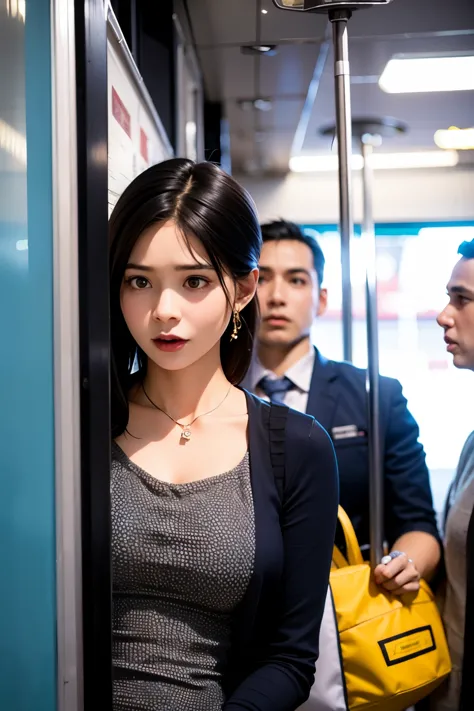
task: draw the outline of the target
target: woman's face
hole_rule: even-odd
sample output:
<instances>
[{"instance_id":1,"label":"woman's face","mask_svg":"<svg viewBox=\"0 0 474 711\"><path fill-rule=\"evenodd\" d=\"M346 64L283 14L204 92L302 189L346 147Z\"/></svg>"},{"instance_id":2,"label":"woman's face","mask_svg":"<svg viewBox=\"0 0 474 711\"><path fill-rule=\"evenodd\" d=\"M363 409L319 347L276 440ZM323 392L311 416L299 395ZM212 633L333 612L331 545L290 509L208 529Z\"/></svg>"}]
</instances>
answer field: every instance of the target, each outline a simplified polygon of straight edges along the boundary
<instances>
[{"instance_id":1,"label":"woman's face","mask_svg":"<svg viewBox=\"0 0 474 711\"><path fill-rule=\"evenodd\" d=\"M122 312L130 333L144 353L158 366L166 370L179 370L190 366L214 349L219 354L219 342L228 324L232 313L217 274L209 264L208 256L201 242L195 237L189 237L190 249L172 221L159 225L152 225L143 232L131 252L121 288L121 304ZM243 290L248 292L236 300L236 291L231 278L225 275L225 283L232 303L241 308L253 297L248 288Z\"/></svg>"}]
</instances>

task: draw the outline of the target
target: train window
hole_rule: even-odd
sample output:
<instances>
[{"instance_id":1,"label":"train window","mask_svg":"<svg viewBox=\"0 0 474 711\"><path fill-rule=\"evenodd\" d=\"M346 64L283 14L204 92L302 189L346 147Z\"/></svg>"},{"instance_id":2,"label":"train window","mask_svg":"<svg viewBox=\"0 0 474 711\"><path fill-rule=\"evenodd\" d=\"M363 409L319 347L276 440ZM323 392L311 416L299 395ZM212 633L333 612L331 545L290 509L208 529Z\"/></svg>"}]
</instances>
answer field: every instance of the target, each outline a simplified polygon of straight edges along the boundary
<instances>
[{"instance_id":1,"label":"train window","mask_svg":"<svg viewBox=\"0 0 474 711\"><path fill-rule=\"evenodd\" d=\"M453 367L452 358L446 350L436 316L443 307L446 299L446 284L457 258L457 248L462 241L474 239L474 223L376 225L380 367L381 374L400 379L411 410L420 427L420 438L426 450L436 508L440 511L464 442L472 428L470 410L474 395L474 384L468 374ZM314 324L314 342L328 358L343 358L341 281L339 236L336 226L304 225L305 231L316 236L326 256L325 284L329 292L328 313ZM367 367L365 307L365 267L359 228L356 227L352 246L351 265L353 292L353 363L360 367ZM436 407L433 407L432 393L436 393Z\"/></svg>"}]
</instances>

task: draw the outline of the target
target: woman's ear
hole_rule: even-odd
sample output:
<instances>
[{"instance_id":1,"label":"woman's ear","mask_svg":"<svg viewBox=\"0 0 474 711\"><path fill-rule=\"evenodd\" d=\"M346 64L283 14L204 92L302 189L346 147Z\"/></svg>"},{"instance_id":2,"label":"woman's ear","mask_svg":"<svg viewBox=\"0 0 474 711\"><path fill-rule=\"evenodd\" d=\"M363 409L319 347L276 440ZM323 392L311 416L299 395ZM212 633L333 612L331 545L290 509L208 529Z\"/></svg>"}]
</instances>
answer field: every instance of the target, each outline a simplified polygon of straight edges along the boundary
<instances>
[{"instance_id":1,"label":"woman's ear","mask_svg":"<svg viewBox=\"0 0 474 711\"><path fill-rule=\"evenodd\" d=\"M257 267L245 277L238 280L236 288L235 308L236 308L240 311L248 305L255 295L258 283L259 275L259 271Z\"/></svg>"}]
</instances>

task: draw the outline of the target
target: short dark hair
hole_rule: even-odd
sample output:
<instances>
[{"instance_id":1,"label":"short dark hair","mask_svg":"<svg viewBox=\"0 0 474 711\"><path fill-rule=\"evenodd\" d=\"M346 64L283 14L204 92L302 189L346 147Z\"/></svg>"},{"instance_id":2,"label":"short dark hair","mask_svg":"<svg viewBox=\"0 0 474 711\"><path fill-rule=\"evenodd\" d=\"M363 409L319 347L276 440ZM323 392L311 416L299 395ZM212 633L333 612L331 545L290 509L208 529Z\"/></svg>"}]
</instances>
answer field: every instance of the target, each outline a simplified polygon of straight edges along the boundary
<instances>
[{"instance_id":1,"label":"short dark hair","mask_svg":"<svg viewBox=\"0 0 474 711\"><path fill-rule=\"evenodd\" d=\"M319 286L321 286L324 278L325 257L319 244L315 238L304 233L302 229L295 223L284 220L278 220L261 225L263 243L272 241L289 240L299 241L307 246L312 251L314 267L318 277Z\"/></svg>"},{"instance_id":2,"label":"short dark hair","mask_svg":"<svg viewBox=\"0 0 474 711\"><path fill-rule=\"evenodd\" d=\"M470 241L465 241L460 245L458 249L458 253L464 258L469 259L474 259L474 239Z\"/></svg>"},{"instance_id":3,"label":"short dark hair","mask_svg":"<svg viewBox=\"0 0 474 711\"><path fill-rule=\"evenodd\" d=\"M235 281L246 276L257 267L261 249L261 232L254 204L248 193L232 178L214 164L206 162L196 163L188 159L171 159L151 167L139 175L126 189L116 204L109 222L111 328L111 393L112 433L115 438L126 430L129 416L128 394L132 385L143 380L146 374L147 358L138 346L129 331L122 313L120 295L124 274L133 247L147 227L173 219L190 249L189 237L194 236L200 240L219 279L231 308L230 298L224 280L225 273ZM232 317L221 340L220 351L224 373L231 383L239 384L245 376L251 361L254 336L258 318L258 303L255 297L240 313L243 326L237 340L230 341L234 323ZM139 369L131 375L136 361Z\"/></svg>"}]
</instances>

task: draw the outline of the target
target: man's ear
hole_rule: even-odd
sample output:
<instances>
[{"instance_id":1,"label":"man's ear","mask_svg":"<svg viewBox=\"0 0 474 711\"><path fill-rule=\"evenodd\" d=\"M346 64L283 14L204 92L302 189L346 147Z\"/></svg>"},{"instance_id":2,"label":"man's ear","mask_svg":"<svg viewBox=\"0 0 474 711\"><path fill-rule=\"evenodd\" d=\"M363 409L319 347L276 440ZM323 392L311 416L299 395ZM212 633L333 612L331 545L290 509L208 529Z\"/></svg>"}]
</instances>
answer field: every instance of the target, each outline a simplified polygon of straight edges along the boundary
<instances>
[{"instance_id":1,"label":"man's ear","mask_svg":"<svg viewBox=\"0 0 474 711\"><path fill-rule=\"evenodd\" d=\"M317 312L316 314L318 317L324 315L327 309L328 295L326 287L319 290L319 296Z\"/></svg>"}]
</instances>

